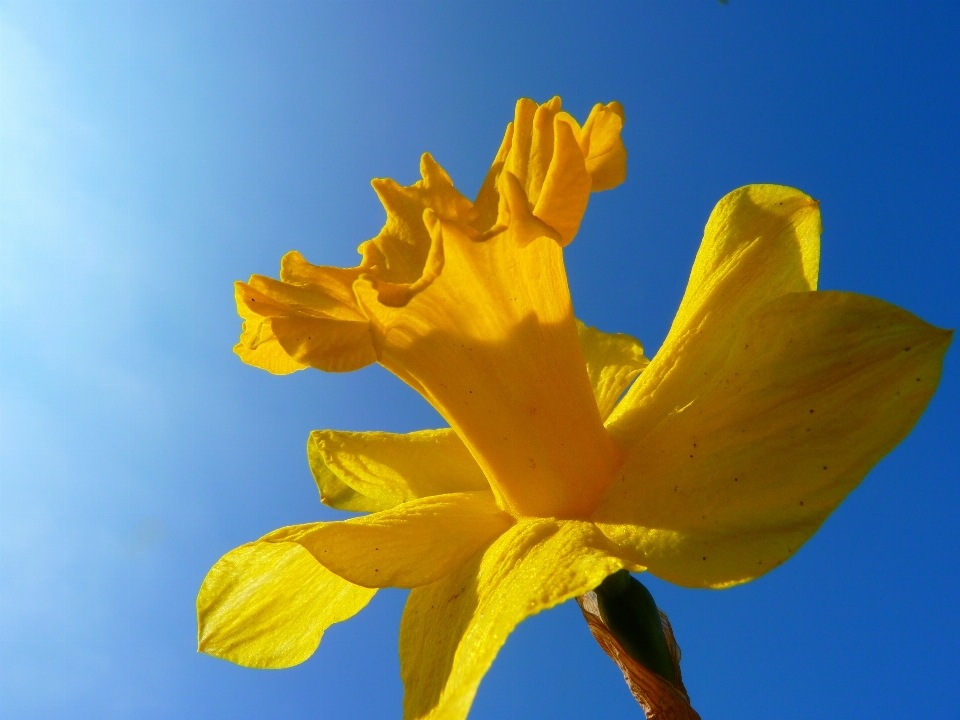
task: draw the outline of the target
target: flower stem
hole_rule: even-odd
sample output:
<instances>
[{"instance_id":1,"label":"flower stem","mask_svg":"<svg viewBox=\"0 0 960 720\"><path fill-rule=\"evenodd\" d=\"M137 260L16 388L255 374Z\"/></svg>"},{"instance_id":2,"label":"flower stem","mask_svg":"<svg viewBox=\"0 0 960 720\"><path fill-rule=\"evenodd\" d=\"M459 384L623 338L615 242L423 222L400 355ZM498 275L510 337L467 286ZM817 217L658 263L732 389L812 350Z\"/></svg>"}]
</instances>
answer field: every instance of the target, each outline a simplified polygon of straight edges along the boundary
<instances>
[{"instance_id":1,"label":"flower stem","mask_svg":"<svg viewBox=\"0 0 960 720\"><path fill-rule=\"evenodd\" d=\"M615 575L595 590L578 597L577 601L593 636L601 647L619 667L631 692L644 711L647 720L700 720L700 716L691 706L680 672L680 650L666 614L657 609L645 588L631 576L627 578L644 590L641 594L634 588L626 592L628 581ZM650 668L659 666L654 650L638 651L636 647L649 643L650 632L629 638L620 628L611 629L604 617L613 625L643 625L643 620L629 624L622 621L629 609L628 604L636 605L636 615L650 613L650 605L658 615L662 636L654 635L654 646L661 637L666 645L672 667L668 669L660 667L658 672ZM627 647L634 647L634 653L628 652ZM611 600L611 584L614 595ZM669 681L664 675L672 676Z\"/></svg>"}]
</instances>

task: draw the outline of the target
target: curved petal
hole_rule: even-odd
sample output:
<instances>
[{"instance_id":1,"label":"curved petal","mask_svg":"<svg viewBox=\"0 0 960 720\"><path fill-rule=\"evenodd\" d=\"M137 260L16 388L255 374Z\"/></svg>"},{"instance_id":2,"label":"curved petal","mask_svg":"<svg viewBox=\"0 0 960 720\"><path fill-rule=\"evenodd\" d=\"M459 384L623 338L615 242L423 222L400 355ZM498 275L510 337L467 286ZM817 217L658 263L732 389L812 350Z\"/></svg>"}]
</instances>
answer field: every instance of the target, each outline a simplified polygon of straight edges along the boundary
<instances>
[{"instance_id":1,"label":"curved petal","mask_svg":"<svg viewBox=\"0 0 960 720\"><path fill-rule=\"evenodd\" d=\"M820 214L817 202L796 189L774 185L750 185L731 192L718 203L709 218L681 305L660 351L616 407L607 422L631 429L620 434L641 437L649 425L677 408L674 395L695 396L704 377L710 377L725 360L730 337L740 331L751 315L765 304L788 293L816 290L819 259ZM688 346L715 348L714 353L689 353ZM664 382L676 388L669 393L656 391ZM696 368L690 363L696 355Z\"/></svg>"},{"instance_id":2,"label":"curved petal","mask_svg":"<svg viewBox=\"0 0 960 720\"><path fill-rule=\"evenodd\" d=\"M456 222L470 222L476 216L471 202L457 191L450 177L428 152L423 154L420 164L421 180L410 186L402 186L390 179L375 179L371 183L387 213L387 220L381 232L374 238L362 244L359 249L364 256L363 268L376 268L377 277L384 282L396 284L412 284L422 277L432 243L422 218L424 210L429 208L439 217Z\"/></svg>"},{"instance_id":3,"label":"curved petal","mask_svg":"<svg viewBox=\"0 0 960 720\"><path fill-rule=\"evenodd\" d=\"M288 542L260 542L245 545L232 551L219 560L205 577L197 598L198 650L249 668L281 668L293 666L307 659L316 649L324 632L330 625L350 618L368 603L376 591L350 584L323 567L299 544Z\"/></svg>"},{"instance_id":4,"label":"curved petal","mask_svg":"<svg viewBox=\"0 0 960 720\"><path fill-rule=\"evenodd\" d=\"M506 169L519 179L531 204L535 204L542 191L551 166L556 147L556 119L561 109L561 99L555 95L551 100L539 106L530 100L522 100L517 103L515 139L516 147L508 156ZM529 152L524 151L529 131ZM528 132L527 117L532 120ZM532 105L532 113L528 112Z\"/></svg>"},{"instance_id":5,"label":"curved petal","mask_svg":"<svg viewBox=\"0 0 960 720\"><path fill-rule=\"evenodd\" d=\"M560 233L564 245L572 240L577 230L590 193L610 189L624 181L626 174L626 153L620 134L624 120L623 107L617 102L595 105L582 129L575 119L561 109L560 97L555 97L541 105L525 98L518 101L513 122L509 123L501 147L474 203L478 220L471 226L481 232L489 230L497 216L497 205L501 205L499 185L502 175L509 173L517 179L533 214Z\"/></svg>"},{"instance_id":6,"label":"curved petal","mask_svg":"<svg viewBox=\"0 0 960 720\"><path fill-rule=\"evenodd\" d=\"M405 687L404 719L462 720L466 716L482 678L511 631L523 619L596 587L607 576L628 564L614 556L617 551L590 522L532 519L519 522L445 580L411 591L401 622L400 639L401 673Z\"/></svg>"},{"instance_id":7,"label":"curved petal","mask_svg":"<svg viewBox=\"0 0 960 720\"><path fill-rule=\"evenodd\" d=\"M595 104L579 136L579 141L585 161L587 171L590 175L593 192L611 189L625 181L627 168L627 153L621 137L621 133L625 120L625 114L622 105L616 101L606 104Z\"/></svg>"},{"instance_id":8,"label":"curved petal","mask_svg":"<svg viewBox=\"0 0 960 720\"><path fill-rule=\"evenodd\" d=\"M324 503L340 510L376 512L419 498L448 493L489 490L489 486L481 470L461 440L451 428L399 434L376 432L312 431L308 441L308 460Z\"/></svg>"},{"instance_id":9,"label":"curved petal","mask_svg":"<svg viewBox=\"0 0 960 720\"><path fill-rule=\"evenodd\" d=\"M683 354L673 358L676 368L653 387L643 386L650 394L639 408L670 408L651 417L635 412L621 414L607 426L628 450L627 461L593 517L607 535L624 545L633 547L654 574L684 586L721 586L750 580L784 561L809 537L876 463L905 437L921 415L936 387L951 333L935 328L902 309L872 298L841 292L789 293L752 314L740 328L714 329L687 343Z\"/></svg>"},{"instance_id":10,"label":"curved petal","mask_svg":"<svg viewBox=\"0 0 960 720\"><path fill-rule=\"evenodd\" d=\"M246 284L238 282L235 285L235 300L238 313L243 320L240 341L233 347L234 351L245 363L280 375L292 373L308 366L293 359L282 346L273 331L271 318L288 312L288 308L261 293L252 290Z\"/></svg>"},{"instance_id":11,"label":"curved petal","mask_svg":"<svg viewBox=\"0 0 960 720\"><path fill-rule=\"evenodd\" d=\"M507 157L512 149L515 123L511 122L507 126L503 140L494 161L489 169L474 201L474 209L476 217L471 225L474 229L482 233L494 227L498 219L500 200L498 185L500 176L505 166Z\"/></svg>"},{"instance_id":12,"label":"curved petal","mask_svg":"<svg viewBox=\"0 0 960 720\"><path fill-rule=\"evenodd\" d=\"M415 500L381 512L336 523L319 523L304 527L301 532L279 536L284 540L297 542L310 551L317 560L330 570L349 581L365 587L416 587L437 581L455 570L480 549L512 525L513 518L499 509L488 491L448 494Z\"/></svg>"},{"instance_id":13,"label":"curved petal","mask_svg":"<svg viewBox=\"0 0 960 720\"><path fill-rule=\"evenodd\" d=\"M255 275L246 283L236 282L235 294L238 312L244 320L242 335L234 350L245 362L277 374L284 374L309 366L332 372L352 371L376 361L369 328L369 320L359 312L351 287L360 271L312 267L310 282L289 283ZM282 268L306 262L295 252L285 256Z\"/></svg>"},{"instance_id":14,"label":"curved petal","mask_svg":"<svg viewBox=\"0 0 960 720\"><path fill-rule=\"evenodd\" d=\"M554 128L554 145L551 159L532 213L561 235L561 245L568 245L577 234L581 220L586 210L591 190L591 177L586 167L585 160L571 125L558 118Z\"/></svg>"},{"instance_id":15,"label":"curved petal","mask_svg":"<svg viewBox=\"0 0 960 720\"><path fill-rule=\"evenodd\" d=\"M306 368L308 366L291 358L281 345L273 331L269 318L247 310L246 306L238 303L238 313L243 319L241 335L238 343L232 349L246 364L263 369L273 374L284 375Z\"/></svg>"},{"instance_id":16,"label":"curved petal","mask_svg":"<svg viewBox=\"0 0 960 720\"><path fill-rule=\"evenodd\" d=\"M711 372L710 368L698 367L699 375L676 370L688 343L699 342L709 332L730 334L761 306L785 294L816 289L819 261L820 214L817 202L796 189L774 185L750 185L731 192L719 202L709 218L681 305L665 341L638 383L631 388L613 413L634 412L641 406L647 407L655 395L650 390L672 373L674 383L684 378L694 387L704 372ZM652 418L673 409L660 405L646 414Z\"/></svg>"},{"instance_id":17,"label":"curved petal","mask_svg":"<svg viewBox=\"0 0 960 720\"><path fill-rule=\"evenodd\" d=\"M627 152L620 135L625 117L622 104L615 102L594 105L582 129L573 117L561 110L560 98L555 97L541 105L526 98L518 99L513 121L509 124L499 151L474 204L481 216L492 217L491 206L496 207L495 190L499 173L506 171L516 176L531 204L536 204L547 180L558 148L557 133L560 123L566 125L578 145L589 180L588 191L597 192L615 187L626 179L627 167ZM490 227L489 221L483 226L480 230Z\"/></svg>"},{"instance_id":18,"label":"curved petal","mask_svg":"<svg viewBox=\"0 0 960 720\"><path fill-rule=\"evenodd\" d=\"M578 337L586 365L588 374L602 419L606 420L614 408L621 395L650 362L643 354L643 348L639 341L626 334L609 334L588 326L577 319Z\"/></svg>"},{"instance_id":19,"label":"curved petal","mask_svg":"<svg viewBox=\"0 0 960 720\"><path fill-rule=\"evenodd\" d=\"M707 222L702 243L695 259L686 291L670 333L698 328L708 318L712 321L739 317L786 293L816 290L819 267L821 223L818 202L795 188L777 185L749 185L729 193L716 206Z\"/></svg>"},{"instance_id":20,"label":"curved petal","mask_svg":"<svg viewBox=\"0 0 960 720\"><path fill-rule=\"evenodd\" d=\"M548 238L560 244L564 244L559 232L534 214L520 180L510 172L504 172L500 177L498 188L500 192L500 204L497 225L474 240L487 240L507 231L516 244L523 247L542 237ZM442 225L435 223L437 237L442 238Z\"/></svg>"}]
</instances>

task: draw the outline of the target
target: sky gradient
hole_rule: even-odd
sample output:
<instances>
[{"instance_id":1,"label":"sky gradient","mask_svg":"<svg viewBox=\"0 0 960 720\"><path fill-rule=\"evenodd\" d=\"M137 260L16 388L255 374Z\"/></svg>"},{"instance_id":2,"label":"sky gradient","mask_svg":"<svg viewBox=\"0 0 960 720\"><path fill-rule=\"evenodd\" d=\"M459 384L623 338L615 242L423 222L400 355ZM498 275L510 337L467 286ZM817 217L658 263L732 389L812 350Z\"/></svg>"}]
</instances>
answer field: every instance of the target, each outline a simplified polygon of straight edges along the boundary
<instances>
[{"instance_id":1,"label":"sky gradient","mask_svg":"<svg viewBox=\"0 0 960 720\"><path fill-rule=\"evenodd\" d=\"M206 571L222 554L277 527L339 516L319 503L304 448L312 429L407 431L444 424L424 400L379 366L340 376L310 370L279 378L242 364L231 351L239 332L231 282L254 273L276 275L282 254L295 248L316 264L354 266L356 245L377 233L385 216L368 182L376 176L415 182L420 154L429 150L468 197L478 190L519 97L563 97L564 107L582 121L593 104L618 99L626 108L627 183L595 197L566 259L576 314L589 324L638 337L653 356L678 306L707 215L724 193L750 182L794 185L820 200L824 223L820 286L882 297L943 328L960 325L960 257L955 218L960 177L960 5L950 3L688 2L0 3L0 718L396 718L402 705L396 635L406 592L382 591L358 617L329 629L313 659L288 671L253 671L197 654L194 598ZM694 591L641 577L673 622L694 707L707 719L900 716L948 718L957 714L960 581L958 553L960 360L949 351L940 388L917 427L788 563L753 583L725 591ZM567 603L518 626L480 687L470 719L640 717L618 671L593 642L575 604Z\"/></svg>"}]
</instances>

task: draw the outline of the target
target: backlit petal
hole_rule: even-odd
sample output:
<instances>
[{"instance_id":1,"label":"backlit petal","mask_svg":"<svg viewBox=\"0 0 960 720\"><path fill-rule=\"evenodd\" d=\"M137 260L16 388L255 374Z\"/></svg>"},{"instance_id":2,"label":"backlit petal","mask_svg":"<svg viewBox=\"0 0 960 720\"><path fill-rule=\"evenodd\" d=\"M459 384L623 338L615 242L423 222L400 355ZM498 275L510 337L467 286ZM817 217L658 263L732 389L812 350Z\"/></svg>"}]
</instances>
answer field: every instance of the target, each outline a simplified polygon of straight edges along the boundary
<instances>
[{"instance_id":1,"label":"backlit petal","mask_svg":"<svg viewBox=\"0 0 960 720\"><path fill-rule=\"evenodd\" d=\"M676 393L692 397L698 392L703 378L711 375L726 358L730 339L760 307L786 293L816 290L819 258L820 215L817 202L795 189L773 185L753 185L731 192L719 202L709 218L680 308L662 347L614 411L611 423L622 413L630 413L635 436L644 433L644 423L653 423L674 410L674 396L651 391L668 378L672 385L686 385ZM715 352L698 354L695 368L691 368L686 347L690 345L713 348Z\"/></svg>"},{"instance_id":2,"label":"backlit petal","mask_svg":"<svg viewBox=\"0 0 960 720\"><path fill-rule=\"evenodd\" d=\"M489 486L483 473L463 443L451 428L400 434L377 432L345 432L328 430L312 432L308 442L308 460L324 503L340 510L375 512L419 498L448 493L488 490Z\"/></svg>"},{"instance_id":3,"label":"backlit petal","mask_svg":"<svg viewBox=\"0 0 960 720\"><path fill-rule=\"evenodd\" d=\"M461 566L466 560L513 524L513 518L499 509L488 491L441 495L412 501L381 512L336 523L319 523L303 527L302 532L283 536L285 540L295 541L307 549L327 568L349 581L367 587L416 587L437 581Z\"/></svg>"},{"instance_id":4,"label":"backlit petal","mask_svg":"<svg viewBox=\"0 0 960 720\"><path fill-rule=\"evenodd\" d=\"M218 561L206 576L197 599L199 651L248 667L261 668L283 668L298 664L314 653L326 628L354 615L368 603L375 591L350 584L323 567L300 545L288 542L255 542L233 550Z\"/></svg>"},{"instance_id":5,"label":"backlit petal","mask_svg":"<svg viewBox=\"0 0 960 720\"><path fill-rule=\"evenodd\" d=\"M554 130L554 146L550 164L532 214L560 233L562 246L568 244L576 235L587 206L591 189L591 177L587 170L582 152L570 124L557 120Z\"/></svg>"},{"instance_id":6,"label":"backlit petal","mask_svg":"<svg viewBox=\"0 0 960 720\"><path fill-rule=\"evenodd\" d=\"M360 271L311 266L310 281L291 283L255 275L246 283L236 282L236 300L239 314L244 318L244 329L235 351L245 362L280 374L309 366L335 372L355 370L376 360L371 340L368 320L360 313L352 293L352 284ZM297 253L289 253L283 260L282 271L292 265L307 265Z\"/></svg>"},{"instance_id":7,"label":"backlit petal","mask_svg":"<svg viewBox=\"0 0 960 720\"><path fill-rule=\"evenodd\" d=\"M507 170L519 179L531 204L535 204L540 195L549 172L556 146L555 131L555 120L561 108L560 98L555 96L548 102L538 106L531 101L525 99L518 102L516 114L515 145L507 160ZM529 131L529 151L525 149ZM529 117L531 121L529 130L526 121ZM528 110L532 105L533 110L532 115Z\"/></svg>"},{"instance_id":8,"label":"backlit petal","mask_svg":"<svg viewBox=\"0 0 960 720\"><path fill-rule=\"evenodd\" d=\"M245 284L237 283L235 289L236 301L238 314L243 318L242 331L239 341L234 347L234 352L247 364L264 369L273 374L288 374L307 367L305 364L295 361L281 346L274 333L270 322L271 316L287 311L282 305L275 303L266 297L255 296L248 303L246 299L247 291Z\"/></svg>"},{"instance_id":9,"label":"backlit petal","mask_svg":"<svg viewBox=\"0 0 960 720\"><path fill-rule=\"evenodd\" d=\"M621 395L648 364L649 360L643 354L643 346L634 338L625 334L608 334L586 325L578 320L577 325L579 340L586 364L588 374L602 419L606 419L612 411Z\"/></svg>"},{"instance_id":10,"label":"backlit petal","mask_svg":"<svg viewBox=\"0 0 960 720\"><path fill-rule=\"evenodd\" d=\"M430 251L431 239L422 219L423 211L429 207L438 217L457 222L470 222L475 216L471 203L456 190L449 176L428 152L421 157L420 170L422 179L410 186L404 187L389 179L375 179L372 185L387 213L386 223L378 235L360 246L360 251L364 256L363 267L376 269L378 278L388 283L399 284L413 284L421 277Z\"/></svg>"},{"instance_id":11,"label":"backlit petal","mask_svg":"<svg viewBox=\"0 0 960 720\"><path fill-rule=\"evenodd\" d=\"M841 292L790 293L753 312L738 325L717 328L709 325L678 354L665 347L673 367L650 384L647 369L638 381L641 403L612 419L608 427L627 449L628 458L594 516L608 536L634 549L654 574L687 586L722 586L753 579L786 560L817 528L874 465L909 433L935 390L951 333L930 326L906 311L872 298Z\"/></svg>"},{"instance_id":12,"label":"backlit petal","mask_svg":"<svg viewBox=\"0 0 960 720\"><path fill-rule=\"evenodd\" d=\"M579 521L521 520L482 552L442 581L411 591L402 619L400 635L401 672L405 686L404 715L406 719L462 720L466 716L481 680L512 629L525 618L596 587L607 576L626 565L614 556L615 549L592 524Z\"/></svg>"},{"instance_id":13,"label":"backlit petal","mask_svg":"<svg viewBox=\"0 0 960 720\"><path fill-rule=\"evenodd\" d=\"M585 161L587 171L590 175L594 192L610 189L625 181L627 168L627 154L621 135L625 117L623 108L619 102L612 102L606 105L599 104L595 105L581 131L579 141Z\"/></svg>"},{"instance_id":14,"label":"backlit petal","mask_svg":"<svg viewBox=\"0 0 960 720\"><path fill-rule=\"evenodd\" d=\"M471 226L482 233L494 225L499 201L498 186L502 175L509 173L516 178L534 214L561 234L563 245L571 241L576 232L590 193L610 189L624 181L626 174L626 152L620 134L624 120L623 107L617 102L595 105L582 129L575 119L561 109L560 99L556 97L541 105L527 99L518 100L514 121L508 125L501 147L475 201L477 221Z\"/></svg>"}]
</instances>

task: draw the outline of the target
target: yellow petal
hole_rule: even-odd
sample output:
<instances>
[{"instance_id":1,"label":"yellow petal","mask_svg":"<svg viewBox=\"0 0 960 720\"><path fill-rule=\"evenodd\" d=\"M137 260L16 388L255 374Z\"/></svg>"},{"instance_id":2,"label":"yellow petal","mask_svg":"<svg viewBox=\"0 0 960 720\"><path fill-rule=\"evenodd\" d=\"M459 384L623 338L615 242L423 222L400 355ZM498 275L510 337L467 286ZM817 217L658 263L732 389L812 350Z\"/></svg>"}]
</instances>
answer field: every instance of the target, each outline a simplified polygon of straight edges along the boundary
<instances>
[{"instance_id":1,"label":"yellow petal","mask_svg":"<svg viewBox=\"0 0 960 720\"><path fill-rule=\"evenodd\" d=\"M643 354L642 344L634 338L625 334L609 334L587 326L578 320L577 327L580 344L586 364L588 374L602 419L607 419L621 395L648 364L649 360Z\"/></svg>"},{"instance_id":2,"label":"yellow petal","mask_svg":"<svg viewBox=\"0 0 960 720\"><path fill-rule=\"evenodd\" d=\"M236 282L236 300L239 314L244 318L244 329L235 351L244 361L272 372L283 373L310 366L329 371L351 371L367 365L376 360L371 340L368 320L360 313L352 292L352 284L359 274L357 269L348 270L309 266L298 253L289 253L282 263L282 274L291 275L291 268L296 269L298 279L303 278L303 282L283 282L260 276L252 276L248 283Z\"/></svg>"},{"instance_id":3,"label":"yellow petal","mask_svg":"<svg viewBox=\"0 0 960 720\"><path fill-rule=\"evenodd\" d=\"M455 429L479 464L504 507L519 515L571 517L587 517L622 458L603 427L581 353L559 244L546 237L519 239L512 226L483 243L475 241L459 226L441 221L434 226L442 235L445 268L432 284L401 309L380 304L374 286L362 277L355 285L356 296L374 321L381 363L421 392Z\"/></svg>"},{"instance_id":4,"label":"yellow petal","mask_svg":"<svg viewBox=\"0 0 960 720\"><path fill-rule=\"evenodd\" d=\"M377 432L343 432L328 430L312 432L308 442L308 458L324 504L341 510L374 512L419 498L448 493L489 490L489 486L482 472L463 443L451 428L400 434Z\"/></svg>"},{"instance_id":5,"label":"yellow petal","mask_svg":"<svg viewBox=\"0 0 960 720\"><path fill-rule=\"evenodd\" d=\"M248 667L261 668L283 668L298 664L314 653L325 630L331 625L353 616L367 604L376 591L350 584L323 567L300 545L288 542L255 542L233 550L218 561L205 577L197 599L198 633L198 649L202 652Z\"/></svg>"},{"instance_id":6,"label":"yellow petal","mask_svg":"<svg viewBox=\"0 0 960 720\"><path fill-rule=\"evenodd\" d=\"M243 323L240 340L233 349L243 362L267 371L273 374L284 375L303 369L307 366L296 361L288 355L277 340L269 323L262 318L248 315Z\"/></svg>"},{"instance_id":7,"label":"yellow petal","mask_svg":"<svg viewBox=\"0 0 960 720\"><path fill-rule=\"evenodd\" d=\"M553 144L552 139L546 143L541 132L536 139L542 141L534 144L534 121L541 106L529 99L523 98L517 101L512 131L512 143L505 159L504 171L509 172L519 180L528 197L540 193L536 180L542 182ZM540 162L541 173L534 172L534 185L531 189L529 168L533 157L548 158L546 163ZM545 111L556 113L559 109L559 103L555 97L545 104ZM551 122L547 127L553 127Z\"/></svg>"},{"instance_id":8,"label":"yellow petal","mask_svg":"<svg viewBox=\"0 0 960 720\"><path fill-rule=\"evenodd\" d=\"M723 586L752 579L784 561L812 534L868 471L911 430L935 390L951 333L932 327L904 310L872 298L841 292L790 293L760 308L735 326L705 326L703 333L684 344L682 353L667 345L663 351L671 370L652 383L647 380L659 354L634 387L640 403L619 413L607 426L627 449L628 458L594 516L606 534L637 552L638 558L660 577L686 586Z\"/></svg>"},{"instance_id":9,"label":"yellow petal","mask_svg":"<svg viewBox=\"0 0 960 720\"><path fill-rule=\"evenodd\" d=\"M550 169L556 149L555 126L556 115L560 112L561 104L560 98L556 96L547 102L535 108L531 130L529 161L526 166L525 177L520 163L516 165L519 175L508 166L508 170L522 180L524 189L531 203L535 204L540 196ZM518 102L518 116L521 130L517 141L522 141L524 127ZM514 155L517 161L521 160L520 156Z\"/></svg>"},{"instance_id":10,"label":"yellow petal","mask_svg":"<svg viewBox=\"0 0 960 720\"><path fill-rule=\"evenodd\" d=\"M555 97L540 106L526 98L518 101L513 122L508 125L501 147L475 201L477 222L471 226L481 233L493 227L497 211L501 176L509 173L516 178L533 214L560 233L563 245L569 243L576 233L590 193L612 188L624 181L626 172L626 153L620 136L624 115L622 106L616 102L595 106L582 130L574 118L562 111L560 99Z\"/></svg>"},{"instance_id":11,"label":"yellow petal","mask_svg":"<svg viewBox=\"0 0 960 720\"><path fill-rule=\"evenodd\" d=\"M481 680L510 632L523 619L596 587L607 576L626 565L614 556L615 549L592 524L579 521L521 520L470 561L442 581L411 591L402 619L400 635L401 672L405 687L404 710L405 719L461 720L466 717Z\"/></svg>"},{"instance_id":12,"label":"yellow petal","mask_svg":"<svg viewBox=\"0 0 960 720\"><path fill-rule=\"evenodd\" d=\"M345 579L365 587L416 587L437 581L459 567L476 552L512 525L513 518L499 509L488 491L448 494L415 500L381 512L336 523L320 523L305 527L302 533L285 536L306 548L326 567Z\"/></svg>"},{"instance_id":13,"label":"yellow petal","mask_svg":"<svg viewBox=\"0 0 960 720\"><path fill-rule=\"evenodd\" d=\"M683 333L695 333L705 322L716 323L744 317L767 302L787 293L816 290L819 266L821 223L818 203L797 189L778 185L750 185L731 192L718 203L707 222L702 243L695 259L685 294L669 334L667 343Z\"/></svg>"},{"instance_id":14,"label":"yellow petal","mask_svg":"<svg viewBox=\"0 0 960 720\"><path fill-rule=\"evenodd\" d=\"M472 227L479 232L487 231L495 225L498 215L499 199L498 182L513 143L514 123L510 122L508 125L500 147L494 161L487 174L474 202L474 210L476 214Z\"/></svg>"},{"instance_id":15,"label":"yellow petal","mask_svg":"<svg viewBox=\"0 0 960 720\"><path fill-rule=\"evenodd\" d=\"M591 178L593 192L611 189L625 181L627 168L627 153L621 137L621 132L625 118L623 107L617 102L612 102L606 105L598 104L594 106L579 136L579 141L585 161L586 168Z\"/></svg>"},{"instance_id":16,"label":"yellow petal","mask_svg":"<svg viewBox=\"0 0 960 720\"><path fill-rule=\"evenodd\" d=\"M819 259L820 214L817 202L794 188L772 185L752 185L733 191L720 201L709 218L680 308L661 349L615 410L611 422L621 413L630 412L636 419L642 407L644 420L652 423L673 410L673 397L649 391L669 377L671 383L688 385L682 393L695 395L705 372L708 376L715 370L703 363L723 363L729 337L761 306L788 293L816 290ZM707 336L718 351L710 356L699 356L694 370L681 363L688 343L707 345Z\"/></svg>"},{"instance_id":17,"label":"yellow petal","mask_svg":"<svg viewBox=\"0 0 960 720\"><path fill-rule=\"evenodd\" d=\"M421 278L431 247L431 239L422 219L424 210L430 207L437 216L451 221L470 222L475 216L471 203L456 190L449 176L429 154L425 153L421 158L420 169L422 180L404 188L391 179L376 179L371 183L387 213L387 221L378 236L359 246L364 257L363 268L374 268L378 279L389 284L413 284Z\"/></svg>"},{"instance_id":18,"label":"yellow petal","mask_svg":"<svg viewBox=\"0 0 960 720\"><path fill-rule=\"evenodd\" d=\"M547 237L561 244L562 238L559 232L535 215L530 208L527 196L518 178L509 172L504 172L500 177L499 186L501 197L497 226L480 238L484 240L502 233L508 229L515 242L522 247L539 238ZM431 223L434 233L442 238L441 223Z\"/></svg>"},{"instance_id":19,"label":"yellow petal","mask_svg":"<svg viewBox=\"0 0 960 720\"><path fill-rule=\"evenodd\" d=\"M554 128L554 146L549 167L533 211L534 215L560 233L562 245L570 244L577 232L582 218L586 210L591 190L591 177L587 170L582 152L570 124L557 119Z\"/></svg>"},{"instance_id":20,"label":"yellow petal","mask_svg":"<svg viewBox=\"0 0 960 720\"><path fill-rule=\"evenodd\" d=\"M247 301L248 288L245 284L237 282L235 286L235 291L238 314L243 318L242 331L239 342L234 346L234 352L247 364L264 369L274 374L290 374L307 366L295 360L283 349L275 335L270 321L271 317L286 312L286 308L258 292Z\"/></svg>"}]
</instances>

